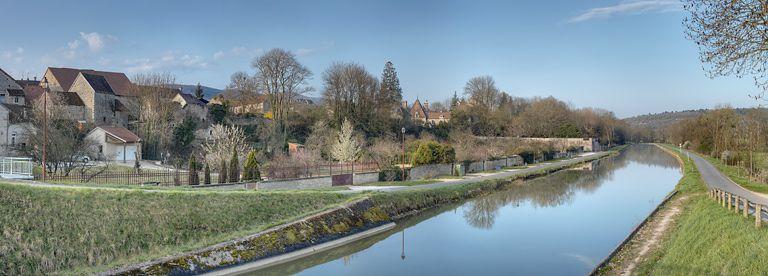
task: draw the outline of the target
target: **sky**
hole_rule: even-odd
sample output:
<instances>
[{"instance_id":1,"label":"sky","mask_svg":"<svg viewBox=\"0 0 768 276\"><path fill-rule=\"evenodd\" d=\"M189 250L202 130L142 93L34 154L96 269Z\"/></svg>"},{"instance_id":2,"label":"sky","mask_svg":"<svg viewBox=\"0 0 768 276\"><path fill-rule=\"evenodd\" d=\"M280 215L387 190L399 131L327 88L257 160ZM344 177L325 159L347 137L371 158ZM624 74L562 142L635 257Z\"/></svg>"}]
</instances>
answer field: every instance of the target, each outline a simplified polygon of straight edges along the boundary
<instances>
[{"instance_id":1,"label":"sky","mask_svg":"<svg viewBox=\"0 0 768 276\"><path fill-rule=\"evenodd\" d=\"M357 62L379 77L386 61L392 61L397 69L405 98L411 102L416 99L438 101L450 98L455 91L461 96L465 82L474 76L491 75L502 92L521 97L557 97L576 108L593 107L610 110L620 117L667 111L708 108L726 104L736 107L750 107L759 104L747 96L758 92L751 78L721 77L710 79L703 70L696 45L685 37L682 23L685 13L676 0L521 1L104 1L0 1L4 14L0 19L3 29L0 41L0 67L16 78L40 77L47 67L69 67L124 72L129 76L149 72L171 72L180 83L224 88L235 71L254 72L250 65L254 58L273 48L282 48L293 52L314 74L309 81L315 95L322 94L322 72L335 62Z\"/></svg>"}]
</instances>

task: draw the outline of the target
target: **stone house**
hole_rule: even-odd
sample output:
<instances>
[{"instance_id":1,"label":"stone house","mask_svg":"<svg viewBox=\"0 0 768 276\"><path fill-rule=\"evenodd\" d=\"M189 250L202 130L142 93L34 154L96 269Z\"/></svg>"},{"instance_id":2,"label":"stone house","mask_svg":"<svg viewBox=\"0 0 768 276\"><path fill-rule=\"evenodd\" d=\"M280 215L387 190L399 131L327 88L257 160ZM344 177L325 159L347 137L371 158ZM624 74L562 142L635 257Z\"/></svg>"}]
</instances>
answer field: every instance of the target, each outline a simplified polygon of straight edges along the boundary
<instances>
[{"instance_id":1,"label":"stone house","mask_svg":"<svg viewBox=\"0 0 768 276\"><path fill-rule=\"evenodd\" d=\"M83 123L89 122L88 117L89 111L78 94L73 92L44 92L42 95L37 97L47 97L49 105L55 102L62 110L67 119Z\"/></svg>"},{"instance_id":2,"label":"stone house","mask_svg":"<svg viewBox=\"0 0 768 276\"><path fill-rule=\"evenodd\" d=\"M17 83L17 81L4 71L0 68L0 102L10 104L23 105L25 104L23 87Z\"/></svg>"},{"instance_id":3,"label":"stone house","mask_svg":"<svg viewBox=\"0 0 768 276\"><path fill-rule=\"evenodd\" d=\"M180 110L185 116L189 116L197 119L205 123L207 116L208 112L207 101L203 99L199 99L192 95L186 93L178 92L172 99L172 101L177 103L181 106Z\"/></svg>"},{"instance_id":4,"label":"stone house","mask_svg":"<svg viewBox=\"0 0 768 276\"><path fill-rule=\"evenodd\" d=\"M450 111L445 111L431 110L428 101L424 101L424 105L417 99L409 109L407 101L402 101L403 108L408 109L410 115L412 120L416 122L421 122L424 124L436 125L441 123L450 121Z\"/></svg>"},{"instance_id":5,"label":"stone house","mask_svg":"<svg viewBox=\"0 0 768 276\"><path fill-rule=\"evenodd\" d=\"M28 122L28 107L21 105L2 103L0 106L0 142L6 151L25 147L27 142L27 133L31 126Z\"/></svg>"},{"instance_id":6,"label":"stone house","mask_svg":"<svg viewBox=\"0 0 768 276\"><path fill-rule=\"evenodd\" d=\"M98 126L86 134L86 139L90 139L96 144L98 156L100 160L110 161L127 162L136 160L136 158L141 159L141 139L136 135L124 127Z\"/></svg>"}]
</instances>

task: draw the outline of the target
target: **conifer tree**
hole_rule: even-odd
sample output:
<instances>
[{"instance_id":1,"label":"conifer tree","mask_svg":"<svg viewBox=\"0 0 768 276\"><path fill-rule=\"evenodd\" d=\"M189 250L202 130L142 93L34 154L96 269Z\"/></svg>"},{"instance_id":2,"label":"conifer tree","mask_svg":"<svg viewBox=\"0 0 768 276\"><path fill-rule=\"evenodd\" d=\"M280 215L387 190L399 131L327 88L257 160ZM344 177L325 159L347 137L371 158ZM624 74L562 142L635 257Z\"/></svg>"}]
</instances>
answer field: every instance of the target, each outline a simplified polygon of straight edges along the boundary
<instances>
[{"instance_id":1,"label":"conifer tree","mask_svg":"<svg viewBox=\"0 0 768 276\"><path fill-rule=\"evenodd\" d=\"M227 183L228 176L227 171L227 164L225 160L223 159L222 158L219 168L218 182L219 184L223 184Z\"/></svg>"},{"instance_id":2,"label":"conifer tree","mask_svg":"<svg viewBox=\"0 0 768 276\"><path fill-rule=\"evenodd\" d=\"M229 176L229 182L232 183L236 183L240 181L239 163L238 158L237 150L233 148L233 153L232 157L230 161Z\"/></svg>"},{"instance_id":3,"label":"conifer tree","mask_svg":"<svg viewBox=\"0 0 768 276\"><path fill-rule=\"evenodd\" d=\"M207 162L204 166L204 184L206 185L210 185L211 183L211 177L210 168Z\"/></svg>"}]
</instances>

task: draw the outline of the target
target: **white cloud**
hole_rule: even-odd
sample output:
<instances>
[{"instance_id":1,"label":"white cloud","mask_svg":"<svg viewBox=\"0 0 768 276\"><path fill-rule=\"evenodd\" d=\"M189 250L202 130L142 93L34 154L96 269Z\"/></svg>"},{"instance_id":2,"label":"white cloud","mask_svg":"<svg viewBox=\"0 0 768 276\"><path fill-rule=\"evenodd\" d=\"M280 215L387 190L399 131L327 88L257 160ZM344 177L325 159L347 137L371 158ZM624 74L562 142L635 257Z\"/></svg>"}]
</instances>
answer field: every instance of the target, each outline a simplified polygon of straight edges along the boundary
<instances>
[{"instance_id":1,"label":"white cloud","mask_svg":"<svg viewBox=\"0 0 768 276\"><path fill-rule=\"evenodd\" d=\"M232 57L243 57L252 58L262 54L264 49L258 48L250 48L242 46L238 46L226 51L218 51L212 55L215 60Z\"/></svg>"},{"instance_id":2,"label":"white cloud","mask_svg":"<svg viewBox=\"0 0 768 276\"><path fill-rule=\"evenodd\" d=\"M607 18L619 15L626 14L658 13L676 11L680 10L681 6L681 2L678 0L632 0L609 6L593 8L583 12L576 16L569 19L568 22L575 23L601 18Z\"/></svg>"},{"instance_id":3,"label":"white cloud","mask_svg":"<svg viewBox=\"0 0 768 276\"><path fill-rule=\"evenodd\" d=\"M13 61L17 63L18 63L24 60L23 54L25 50L21 47L18 47L14 50L2 51L4 52L0 53L0 57L1 57L5 60Z\"/></svg>"},{"instance_id":4,"label":"white cloud","mask_svg":"<svg viewBox=\"0 0 768 276\"><path fill-rule=\"evenodd\" d=\"M75 50L79 48L80 42L79 40L74 40L70 42L68 42L68 48L71 50Z\"/></svg>"},{"instance_id":5,"label":"white cloud","mask_svg":"<svg viewBox=\"0 0 768 276\"><path fill-rule=\"evenodd\" d=\"M299 56L305 56L313 53L317 51L316 49L305 48L301 48L296 50L296 55Z\"/></svg>"},{"instance_id":6,"label":"white cloud","mask_svg":"<svg viewBox=\"0 0 768 276\"><path fill-rule=\"evenodd\" d=\"M123 62L127 66L126 71L133 73L155 71L171 71L180 70L185 71L203 69L208 67L208 62L202 57L197 55L181 54L174 52L166 52L166 53L156 58L147 58L127 59Z\"/></svg>"},{"instance_id":7,"label":"white cloud","mask_svg":"<svg viewBox=\"0 0 768 276\"><path fill-rule=\"evenodd\" d=\"M80 38L87 43L88 47L91 51L99 51L104 48L105 43L105 39L103 38L101 34L94 32L88 33L80 32Z\"/></svg>"}]
</instances>

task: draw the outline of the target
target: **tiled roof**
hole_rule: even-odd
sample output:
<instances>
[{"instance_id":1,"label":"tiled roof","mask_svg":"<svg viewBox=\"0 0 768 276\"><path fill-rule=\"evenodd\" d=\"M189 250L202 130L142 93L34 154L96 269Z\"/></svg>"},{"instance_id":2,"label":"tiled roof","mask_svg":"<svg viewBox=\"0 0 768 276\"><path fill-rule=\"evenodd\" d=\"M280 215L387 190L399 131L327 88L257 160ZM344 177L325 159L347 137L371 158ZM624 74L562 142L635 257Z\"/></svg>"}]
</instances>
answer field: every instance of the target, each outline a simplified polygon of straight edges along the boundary
<instances>
[{"instance_id":1,"label":"tiled roof","mask_svg":"<svg viewBox=\"0 0 768 276\"><path fill-rule=\"evenodd\" d=\"M28 85L23 88L26 100L28 101L28 104L32 101L36 99L46 91L43 87L31 85Z\"/></svg>"},{"instance_id":2,"label":"tiled roof","mask_svg":"<svg viewBox=\"0 0 768 276\"><path fill-rule=\"evenodd\" d=\"M107 134L117 139L127 143L140 142L141 140L140 138L129 130L125 128L121 127L110 127L100 126L99 128L103 129Z\"/></svg>"},{"instance_id":3,"label":"tiled roof","mask_svg":"<svg viewBox=\"0 0 768 276\"><path fill-rule=\"evenodd\" d=\"M179 94L184 100L188 104L193 104L197 105L204 106L206 105L207 101L201 100L190 94L184 93L179 93Z\"/></svg>"},{"instance_id":4,"label":"tiled roof","mask_svg":"<svg viewBox=\"0 0 768 276\"><path fill-rule=\"evenodd\" d=\"M84 103L77 93L71 92L53 92L51 93L56 93L56 96L60 98L63 102L65 105L76 106L85 106Z\"/></svg>"},{"instance_id":5,"label":"tiled roof","mask_svg":"<svg viewBox=\"0 0 768 276\"><path fill-rule=\"evenodd\" d=\"M3 106L9 110L9 121L12 123L17 123L26 122L27 120L27 112L28 108L24 106L11 104L2 103Z\"/></svg>"},{"instance_id":6,"label":"tiled roof","mask_svg":"<svg viewBox=\"0 0 768 276\"><path fill-rule=\"evenodd\" d=\"M10 96L24 96L24 91L21 89L7 89L9 97Z\"/></svg>"},{"instance_id":7,"label":"tiled roof","mask_svg":"<svg viewBox=\"0 0 768 276\"><path fill-rule=\"evenodd\" d=\"M120 100L116 99L115 98L114 103L113 110L116 111L128 111L128 109Z\"/></svg>"},{"instance_id":8,"label":"tiled roof","mask_svg":"<svg viewBox=\"0 0 768 276\"><path fill-rule=\"evenodd\" d=\"M48 68L65 91L69 91L77 76L81 72L89 74L103 76L112 88L114 93L120 96L131 96L131 83L127 76L123 73L117 72L98 71L87 69L59 68L53 67Z\"/></svg>"},{"instance_id":9,"label":"tiled roof","mask_svg":"<svg viewBox=\"0 0 768 276\"><path fill-rule=\"evenodd\" d=\"M97 92L109 94L115 94L113 90L104 76L90 74L86 73L82 73L83 76L93 89Z\"/></svg>"}]
</instances>

